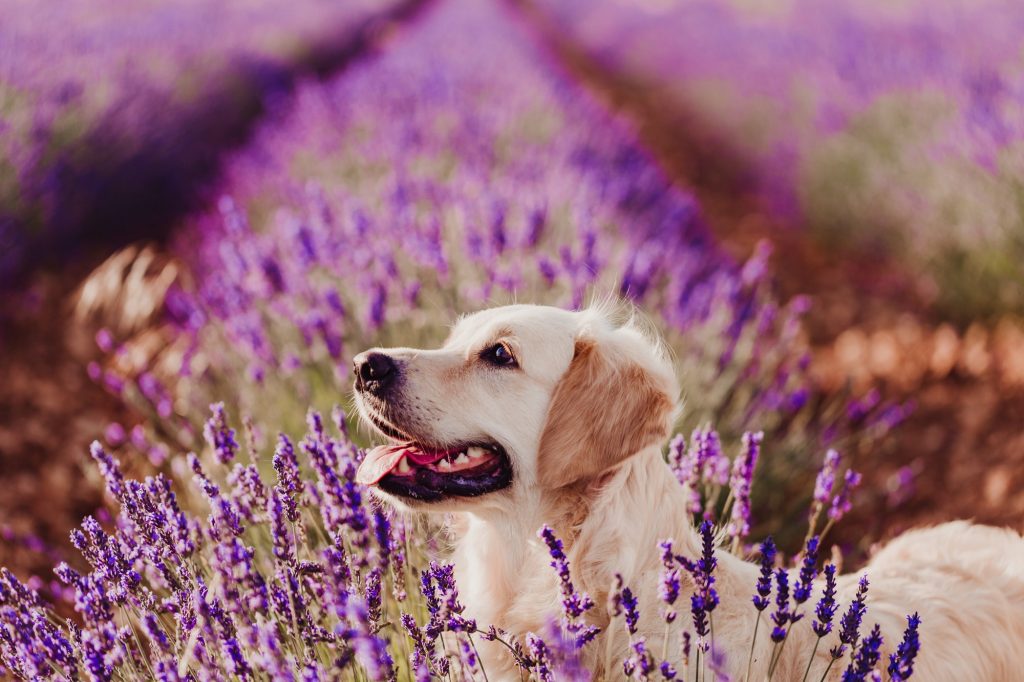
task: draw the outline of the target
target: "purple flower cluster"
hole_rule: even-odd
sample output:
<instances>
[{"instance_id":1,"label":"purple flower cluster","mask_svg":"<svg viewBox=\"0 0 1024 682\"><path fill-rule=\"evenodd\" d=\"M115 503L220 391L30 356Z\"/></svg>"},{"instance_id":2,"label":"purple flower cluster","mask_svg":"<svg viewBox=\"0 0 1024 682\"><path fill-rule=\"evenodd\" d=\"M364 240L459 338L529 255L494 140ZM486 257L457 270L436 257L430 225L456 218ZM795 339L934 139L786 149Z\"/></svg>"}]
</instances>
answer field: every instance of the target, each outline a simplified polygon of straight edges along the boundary
<instances>
[{"instance_id":1,"label":"purple flower cluster","mask_svg":"<svg viewBox=\"0 0 1024 682\"><path fill-rule=\"evenodd\" d=\"M523 670L554 671L555 679L587 680L577 652L599 632L581 620L593 601L573 588L561 542L548 528L541 532L550 549L564 598L564 626L530 639L525 648L493 627L483 631L464 612L451 565L432 561L420 574L418 596L404 607L410 568L405 556L405 527L370 503L352 480L359 451L344 433L332 437L318 414L309 414L309 431L300 444L307 461L301 464L290 439L281 434L272 459L276 483L268 486L255 466L242 462L224 407L217 404L208 425L208 452L187 457L194 487L183 506L169 479L160 475L140 481L125 477L116 458L96 442L91 453L119 510L109 527L88 516L70 538L91 568L84 573L62 562L55 572L71 592L78 619L60 625L36 591L5 570L0 575L0 665L23 679L111 679L123 677L169 680L222 677L327 680L351 670L373 680L395 680L397 648L383 630L388 623L400 623L405 634L410 668L421 679L447 674L469 679L480 668L477 641L502 642ZM189 512L195 492L209 511L205 520ZM421 626L408 610L421 604L428 620ZM253 443L249 458L259 458L259 444Z\"/></svg>"},{"instance_id":2,"label":"purple flower cluster","mask_svg":"<svg viewBox=\"0 0 1024 682\"><path fill-rule=\"evenodd\" d=\"M539 532L539 536L544 542L552 559L551 564L558 576L562 596L561 605L563 616L563 625L577 648L581 648L593 639L601 631L597 627L586 623L583 617L595 604L587 593L578 592L572 583L568 560L564 552L563 543L546 524Z\"/></svg>"},{"instance_id":3,"label":"purple flower cluster","mask_svg":"<svg viewBox=\"0 0 1024 682\"><path fill-rule=\"evenodd\" d=\"M895 653L891 654L889 660L888 672L894 682L898 682L908 679L913 673L913 665L920 648L920 643L918 630L921 622L920 616L916 613L907 617L908 624L904 636Z\"/></svg>"},{"instance_id":4,"label":"purple flower cluster","mask_svg":"<svg viewBox=\"0 0 1024 682\"><path fill-rule=\"evenodd\" d=\"M816 535L808 540L805 547L793 593L794 602L798 605L802 604L808 600L813 588L813 582L817 574L817 567L819 539Z\"/></svg>"},{"instance_id":5,"label":"purple flower cluster","mask_svg":"<svg viewBox=\"0 0 1024 682\"><path fill-rule=\"evenodd\" d=\"M695 586L694 592L691 596L691 610L695 632L700 639L705 651L709 651L712 643L704 640L710 635L710 621L711 615L719 603L719 598L713 586L715 581L713 574L717 564L715 553L714 527L710 520L705 520L699 528L702 544L701 557L693 564L684 564L689 567Z\"/></svg>"},{"instance_id":6,"label":"purple flower cluster","mask_svg":"<svg viewBox=\"0 0 1024 682\"><path fill-rule=\"evenodd\" d=\"M775 597L776 609L771 615L771 619L774 625L770 636L773 642L780 643L785 639L788 633L787 625L800 618L790 610L790 589L788 572L782 568L777 568L775 575Z\"/></svg>"},{"instance_id":7,"label":"purple flower cluster","mask_svg":"<svg viewBox=\"0 0 1024 682\"><path fill-rule=\"evenodd\" d=\"M303 669L307 679L325 679L330 673L357 664L373 679L389 679L394 673L387 642L378 635L383 611L382 588L388 565L386 554L365 540L368 510L361 498L340 493L345 481L318 476L315 481L303 482L289 441L282 437L276 458L278 483L269 491L256 468L225 456L231 431L221 406L214 406L210 457L188 456L195 483L210 513L205 522L186 511L168 479L160 475L140 481L125 478L117 461L96 442L91 450L119 512L109 529L90 516L70 537L91 568L84 573L62 563L56 575L72 590L80 624L53 626L40 599L5 572L0 595L0 650L5 667L28 679L77 678L80 669L100 681L126 675L176 680L187 671L201 677L272 675ZM356 448L349 442L313 429L303 442L305 451L329 451L334 470L347 471ZM322 534L330 521L329 544L314 550L309 541L310 528ZM132 634L128 618L136 619L148 645ZM390 537L390 525L381 534Z\"/></svg>"},{"instance_id":8,"label":"purple flower cluster","mask_svg":"<svg viewBox=\"0 0 1024 682\"><path fill-rule=\"evenodd\" d=\"M730 495L733 503L730 522L727 528L728 535L736 542L742 541L750 532L751 503L750 498L754 472L760 454L763 432L745 433L742 438L743 448L741 455L734 459L730 481Z\"/></svg>"},{"instance_id":9,"label":"purple flower cluster","mask_svg":"<svg viewBox=\"0 0 1024 682\"><path fill-rule=\"evenodd\" d=\"M756 594L753 598L753 604L760 613L768 607L772 588L772 577L777 550L773 540L770 536L760 544L760 574L756 584Z\"/></svg>"},{"instance_id":10,"label":"purple flower cluster","mask_svg":"<svg viewBox=\"0 0 1024 682\"><path fill-rule=\"evenodd\" d=\"M695 517L708 516L717 513L720 496L728 484L728 494L724 503L727 507L723 513L731 518L726 530L735 547L750 533L751 503L751 493L755 469L760 455L764 432L745 432L742 437L742 451L732 461L724 452L718 432L710 428L697 428L692 432L688 448L684 437L678 434L669 444L668 461L677 479L688 491L690 497L689 510Z\"/></svg>"},{"instance_id":11,"label":"purple flower cluster","mask_svg":"<svg viewBox=\"0 0 1024 682\"><path fill-rule=\"evenodd\" d=\"M832 631L832 624L837 606L835 599L836 593L836 565L830 564L824 568L826 584L821 598L818 602L815 609L816 621L811 625L815 633L819 638L825 637Z\"/></svg>"},{"instance_id":12,"label":"purple flower cluster","mask_svg":"<svg viewBox=\"0 0 1024 682\"><path fill-rule=\"evenodd\" d=\"M773 643L767 669L770 680L795 627L805 619L804 606L820 588L809 625L815 635L814 646L806 660L804 679L819 679L851 650L847 676L853 681L883 674L878 668L882 639L878 628L861 642L860 627L867 610L867 578L862 576L857 593L839 622L839 643L831 649L827 668L809 678L821 640L831 633L837 609L837 567L832 563L823 568L824 581L818 579L822 535L810 534L793 568L778 565L779 551L770 536L759 545L759 569L752 599L756 614L745 676L751 676L762 616L774 602L769 637ZM656 668L664 680L681 678L694 667L724 673L720 651L715 648L711 616L719 602L713 574L718 562L715 552L716 536L712 505L696 530L701 543L699 557L695 560L674 553L674 541L666 540L659 543L661 566L658 593L662 617L667 627L676 622L675 602L688 590L691 602L692 628L681 629L680 670L676 660L659 660L651 655L645 639L637 635L639 616L637 600L618 574L611 593L608 611L614 617L623 616L632 647L624 669L627 675L642 679ZM701 465L722 455L719 439L703 431L694 433L689 450L683 437L677 436L669 444L668 463L684 486L700 485L701 476L692 474ZM902 644L889 660L890 675L895 679L905 672L911 674L919 646L918 630L920 618L910 615ZM840 464L839 454L830 450L822 473L818 477L812 504L824 509L844 491L836 491L834 483ZM759 434L743 437L745 456L738 457L732 471L748 471L757 460L761 439ZM847 471L846 482L856 481L858 475ZM691 662L691 643L695 639L697 645ZM728 525L718 531L728 537ZM733 519L727 507L722 516ZM749 482L742 485L749 492Z\"/></svg>"},{"instance_id":13,"label":"purple flower cluster","mask_svg":"<svg viewBox=\"0 0 1024 682\"><path fill-rule=\"evenodd\" d=\"M208 443L212 446L216 458L221 464L226 465L232 461L238 448L238 444L235 439L235 431L227 426L224 406L222 402L210 406L213 416L207 421L204 430L204 435Z\"/></svg>"},{"instance_id":14,"label":"purple flower cluster","mask_svg":"<svg viewBox=\"0 0 1024 682\"><path fill-rule=\"evenodd\" d=\"M297 444L279 434L271 456L253 424L246 425L248 448L238 448L227 411L215 403L208 423L206 448L180 458L183 487L161 474L140 481L125 476L117 459L97 442L90 451L119 513L86 518L70 537L88 567L86 571L61 562L55 572L70 594L77 619L61 624L36 590L6 571L0 573L0 665L25 680L137 678L173 680L232 677L319 680L355 675L374 680L392 680L404 669L415 679L487 677L478 645L502 648L511 663L536 680L588 680L582 660L600 631L585 619L595 603L574 584L566 544L546 525L538 533L561 597L561 617L520 640L492 626L486 628L465 613L452 564L422 558L431 554L398 517L390 518L352 478L362 454L346 434L344 413L335 410L333 431L315 411L307 416L307 433ZM622 618L630 646L618 665L632 679L683 679L696 668L727 680L722 649L716 645L713 618L721 601L716 586L724 530L707 518L694 530L699 542L694 559L677 554L670 539L658 544L662 566L658 595L666 636L657 648L640 629L640 599L618 575L609 595L608 614ZM771 636L779 656L812 593L821 541L813 535L793 569L776 566L778 553L770 538L761 544L761 564L754 600L758 623L774 592ZM867 580L862 579L859 591L839 623L839 643L831 652L831 666L851 651L844 679L863 680L880 665L881 635L877 627L861 640L860 628L866 612ZM919 619L915 614L887 666L893 679L909 679L919 648ZM830 632L837 608L835 566L829 565L811 625L819 640ZM692 618L681 622L675 610L680 599L688 599ZM678 627L678 649L671 651L669 633ZM255 465L269 460L270 482Z\"/></svg>"},{"instance_id":15,"label":"purple flower cluster","mask_svg":"<svg viewBox=\"0 0 1024 682\"><path fill-rule=\"evenodd\" d=\"M824 536L833 525L844 517L852 507L852 497L862 481L862 475L852 469L848 469L844 472L841 485L836 485L842 457L837 450L829 449L826 453L823 465L816 478L810 513L810 526L808 537L817 532L817 525L822 513L826 513L827 522L820 535Z\"/></svg>"},{"instance_id":16,"label":"purple flower cluster","mask_svg":"<svg viewBox=\"0 0 1024 682\"><path fill-rule=\"evenodd\" d=\"M880 630L880 626L876 624L870 632L860 643L855 652L849 665L842 675L843 682L865 682L870 674L875 670L880 658L880 648L883 640Z\"/></svg>"},{"instance_id":17,"label":"purple flower cluster","mask_svg":"<svg viewBox=\"0 0 1024 682\"><path fill-rule=\"evenodd\" d=\"M856 595L841 619L839 637L840 643L831 649L831 654L834 659L841 658L848 647L855 647L859 639L860 626L867 609L865 602L869 585L866 575L861 577Z\"/></svg>"}]
</instances>

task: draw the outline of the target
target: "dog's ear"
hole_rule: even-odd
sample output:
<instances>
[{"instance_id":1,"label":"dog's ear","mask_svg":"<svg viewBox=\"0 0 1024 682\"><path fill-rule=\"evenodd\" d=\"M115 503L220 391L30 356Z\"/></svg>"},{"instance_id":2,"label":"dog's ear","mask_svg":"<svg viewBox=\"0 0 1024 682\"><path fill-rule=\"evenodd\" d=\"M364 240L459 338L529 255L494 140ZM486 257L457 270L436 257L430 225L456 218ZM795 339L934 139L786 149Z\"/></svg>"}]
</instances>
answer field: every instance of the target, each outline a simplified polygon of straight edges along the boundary
<instances>
[{"instance_id":1,"label":"dog's ear","mask_svg":"<svg viewBox=\"0 0 1024 682\"><path fill-rule=\"evenodd\" d=\"M594 339L581 338L576 341L574 358L553 394L538 453L538 475L541 486L551 489L593 479L637 452L667 437L675 401L651 372L634 361L609 356Z\"/></svg>"}]
</instances>

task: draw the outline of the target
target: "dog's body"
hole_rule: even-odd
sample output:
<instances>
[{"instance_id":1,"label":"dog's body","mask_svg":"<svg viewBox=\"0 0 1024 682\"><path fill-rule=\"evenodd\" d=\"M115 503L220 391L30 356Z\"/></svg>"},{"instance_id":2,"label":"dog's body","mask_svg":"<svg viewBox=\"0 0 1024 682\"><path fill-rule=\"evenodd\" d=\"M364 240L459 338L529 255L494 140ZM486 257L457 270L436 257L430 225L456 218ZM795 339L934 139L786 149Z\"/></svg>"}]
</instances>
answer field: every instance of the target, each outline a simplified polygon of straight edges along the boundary
<instances>
[{"instance_id":1,"label":"dog's body","mask_svg":"<svg viewBox=\"0 0 1024 682\"><path fill-rule=\"evenodd\" d=\"M613 623L605 603L616 573L636 592L640 608L639 634L658 657L665 650L684 680L678 629L687 626L690 585L684 581L678 617L669 633L660 615L658 542L672 538L677 554L699 557L700 540L687 514L687 493L664 463L660 447L676 417L678 389L672 369L657 343L630 324L616 327L600 309L573 313L531 305L488 310L463 320L440 351L380 350L357 357L357 401L363 416L386 435L406 443L371 452L359 475L396 506L450 512L457 580L470 616L518 635L543 631L559 599L558 583L537 529L548 523L565 542L575 584L598 604L586 617L603 632L585 651L587 665L599 678L618 679L630 642L621 621ZM922 651L916 664L915 680L1024 680L1024 541L1017 533L959 522L905 534L880 552L865 570L871 581L863 633L877 622L885 639L884 657L900 642L908 613L920 613ZM722 599L713 616L714 638L733 679L743 679L757 613L750 604L758 567L719 549L715 585ZM823 586L819 584L802 621L792 629L773 680L801 680L816 638L806 622ZM760 625L750 680L765 680L772 647L767 618ZM489 679L518 679L510 661L497 646L483 652ZM807 680L822 679L839 623L820 645ZM854 596L858 576L841 576L838 597L841 614ZM828 679L840 679L846 660L831 667Z\"/></svg>"}]
</instances>

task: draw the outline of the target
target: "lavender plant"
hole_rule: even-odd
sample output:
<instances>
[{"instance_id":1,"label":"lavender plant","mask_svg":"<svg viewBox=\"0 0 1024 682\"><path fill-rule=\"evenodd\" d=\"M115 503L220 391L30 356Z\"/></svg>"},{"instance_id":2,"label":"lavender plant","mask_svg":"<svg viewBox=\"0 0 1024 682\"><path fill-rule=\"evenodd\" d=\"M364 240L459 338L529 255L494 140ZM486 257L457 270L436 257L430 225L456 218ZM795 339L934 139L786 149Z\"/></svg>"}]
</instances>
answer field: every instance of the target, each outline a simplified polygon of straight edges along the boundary
<instances>
[{"instance_id":1,"label":"lavender plant","mask_svg":"<svg viewBox=\"0 0 1024 682\"><path fill-rule=\"evenodd\" d=\"M336 412L332 429L313 411L298 446L281 434L272 448L256 436L243 448L223 406L213 404L201 451L171 457L172 478L161 473L138 481L125 475L116 456L96 442L90 450L118 512L104 521L88 516L70 536L85 562L62 562L54 569L76 614L63 620L38 592L7 571L0 572L0 665L20 679L121 679L488 680L478 646L499 646L526 680L590 680L584 661L601 630L594 622L596 602L575 586L565 545L548 526L538 532L552 559L552 584L562 597L545 630L518 638L467 616L450 564L417 533L412 520L386 513L353 478L363 453L347 435L344 414ZM639 602L620 576L606 606L614 629L620 617L630 642L620 670L632 679L687 679L705 669L717 680L729 679L721 643L716 646L714 620L721 598L715 586L721 541L728 539L725 510L718 525L710 517L699 524L700 552L695 558L676 554L669 539L658 546L664 568L659 593L666 633L660 653L638 632ZM816 571L817 537L798 560L792 592L770 539L761 544L762 567L753 604L758 613L767 607L773 569L777 586L774 640L783 642L803 618L800 607L808 600ZM842 679L863 680L883 663L878 626L861 640L867 582L844 614L832 664L848 657ZM916 613L886 669L893 679L909 679L919 647ZM830 628L835 610L835 567L830 564L811 628L820 640ZM263 457L273 459L273 479L264 479L256 465ZM690 619L675 618L684 589L689 597ZM669 629L680 625L678 651L669 651ZM707 430L706 442L719 441Z\"/></svg>"}]
</instances>

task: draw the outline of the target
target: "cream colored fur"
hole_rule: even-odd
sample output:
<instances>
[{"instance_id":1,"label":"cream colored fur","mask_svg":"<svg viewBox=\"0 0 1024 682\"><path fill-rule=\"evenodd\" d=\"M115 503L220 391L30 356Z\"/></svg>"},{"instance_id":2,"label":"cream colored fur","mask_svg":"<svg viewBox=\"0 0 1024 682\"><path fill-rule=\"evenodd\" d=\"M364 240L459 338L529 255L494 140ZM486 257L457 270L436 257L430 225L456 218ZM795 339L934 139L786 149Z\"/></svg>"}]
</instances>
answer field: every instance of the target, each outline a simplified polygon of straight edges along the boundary
<instances>
[{"instance_id":1,"label":"cream colored fur","mask_svg":"<svg viewBox=\"0 0 1024 682\"><path fill-rule=\"evenodd\" d=\"M401 399L416 406L388 413L403 432L438 443L488 436L504 445L513 463L514 479L510 488L477 498L418 505L378 493L400 509L448 512L457 578L469 615L518 635L542 631L558 603L558 588L547 551L536 533L546 523L565 541L575 583L597 601L589 619L605 631L587 648L586 661L598 679L621 679L628 643L621 619L610 625L605 602L616 572L638 594L641 609L640 632L652 653L661 653L666 629L659 615L658 586L660 563L656 543L671 537L678 552L696 558L700 541L686 511L686 493L664 463L661 448L673 420L678 390L671 365L658 342L631 319L616 323L607 306L574 313L536 306L513 306L484 311L460 321L445 346L435 351L396 349L384 351L405 360L409 376ZM864 569L871 582L863 633L878 621L885 636L884 661L900 640L908 613L920 612L922 648L914 678L923 682L964 681L1007 682L1024 679L1024 541L1017 532L956 522L904 534L879 552ZM750 603L758 568L720 549L715 583L722 601L713 614L714 635L734 681L743 679L756 612ZM586 461L552 475L552 457L593 458L591 450L574 451L568 439L554 439L565 452L548 451L551 423L566 429L564 411L585 403L574 421L581 434L624 413L635 400L647 400L658 413L637 433L622 433L617 442L641 443L635 451L600 453L601 472ZM598 410L581 395L557 397L560 383L580 370L581 347L598 349L601 361L631 367L630 373L604 374L595 369L593 391L604 391ZM804 607L805 618L794 628L773 680L801 680L815 638L809 624L818 593ZM498 338L512 346L521 367L501 375L475 367L478 351ZM482 652L490 680L520 678L497 645ZM771 647L767 617L761 622L751 682L764 680ZM855 591L859 574L840 577L838 620ZM807 679L820 680L835 635L823 642ZM684 584L676 626L689 626L689 586ZM679 666L678 631L672 631L666 650ZM389 411L358 399L361 411ZM631 385L603 385L628 375ZM828 679L839 679L844 666L835 665ZM653 389L667 397L664 405L649 395ZM680 671L681 679L693 679L693 672ZM637 381L647 388L634 392Z\"/></svg>"}]
</instances>

